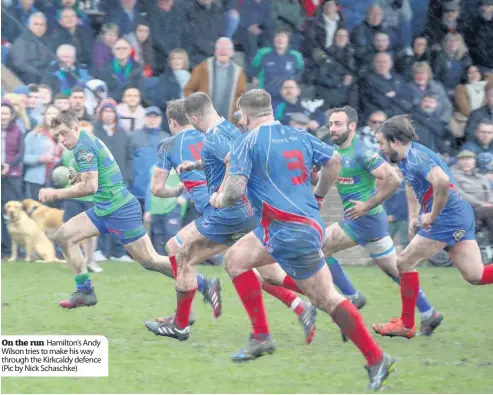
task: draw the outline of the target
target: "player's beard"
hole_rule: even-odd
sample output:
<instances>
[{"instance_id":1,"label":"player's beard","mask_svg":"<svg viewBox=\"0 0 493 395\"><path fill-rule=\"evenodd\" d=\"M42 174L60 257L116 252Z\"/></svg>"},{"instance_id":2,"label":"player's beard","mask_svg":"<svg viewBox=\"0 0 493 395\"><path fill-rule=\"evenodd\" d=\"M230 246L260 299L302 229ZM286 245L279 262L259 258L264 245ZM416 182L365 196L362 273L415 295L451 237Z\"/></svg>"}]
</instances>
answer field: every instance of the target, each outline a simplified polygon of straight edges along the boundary
<instances>
[{"instance_id":1,"label":"player's beard","mask_svg":"<svg viewBox=\"0 0 493 395\"><path fill-rule=\"evenodd\" d=\"M391 163L398 163L399 159L398 160L398 155L397 151L390 149L389 148L389 153L387 155L388 158Z\"/></svg>"},{"instance_id":2,"label":"player's beard","mask_svg":"<svg viewBox=\"0 0 493 395\"><path fill-rule=\"evenodd\" d=\"M344 133L340 135L335 138L331 136L330 136L333 143L337 145L340 145L345 143L349 137L350 131L348 127L347 127Z\"/></svg>"}]
</instances>

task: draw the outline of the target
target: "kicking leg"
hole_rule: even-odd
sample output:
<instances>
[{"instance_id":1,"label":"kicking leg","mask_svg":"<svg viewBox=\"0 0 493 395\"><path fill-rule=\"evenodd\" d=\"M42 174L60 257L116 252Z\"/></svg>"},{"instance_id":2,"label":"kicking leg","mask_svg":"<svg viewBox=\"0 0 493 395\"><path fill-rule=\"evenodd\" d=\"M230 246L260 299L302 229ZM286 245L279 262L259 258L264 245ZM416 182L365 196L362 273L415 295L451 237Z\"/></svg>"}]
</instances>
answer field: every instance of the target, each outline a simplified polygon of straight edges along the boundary
<instances>
[{"instance_id":1,"label":"kicking leg","mask_svg":"<svg viewBox=\"0 0 493 395\"><path fill-rule=\"evenodd\" d=\"M180 231L174 239L179 240L181 244L177 250L175 255L170 257L170 264L172 271L176 273L176 282L177 306L174 319L170 322L162 323L154 321L149 321L145 323L147 328L154 333L158 335L172 337L182 341L187 340L189 336L189 321L192 302L198 287L197 275L195 266L207 259L225 250L228 246L220 244L206 238L198 231L194 222L192 222ZM214 301L214 313L216 318L220 315L221 311L220 289L217 289L216 298ZM173 248L171 246L168 251Z\"/></svg>"},{"instance_id":2,"label":"kicking leg","mask_svg":"<svg viewBox=\"0 0 493 395\"><path fill-rule=\"evenodd\" d=\"M397 260L397 265L399 272L401 293L402 307L401 318L393 319L389 323L383 324L375 324L372 326L375 331L381 335L390 337L399 336L409 338L414 337L416 333L415 320L415 312L416 304L419 294L419 277L418 273L415 269L418 264L424 260L432 256L445 247L446 243L426 238L416 235L407 247L402 251Z\"/></svg>"},{"instance_id":3,"label":"kicking leg","mask_svg":"<svg viewBox=\"0 0 493 395\"><path fill-rule=\"evenodd\" d=\"M479 246L475 240L464 240L459 242L452 247L450 251L450 256L455 265L459 270L465 280L473 285L480 285L493 284L493 265L484 266L482 262Z\"/></svg>"},{"instance_id":4,"label":"kicking leg","mask_svg":"<svg viewBox=\"0 0 493 395\"><path fill-rule=\"evenodd\" d=\"M396 284L400 285L400 281L399 272L397 266L397 256L393 242L390 236L387 236L371 242L366 245L365 249L378 267L393 280ZM422 288L420 286L416 305L420 313L421 325L420 334L429 336L440 325L444 318L443 314L435 310L428 300Z\"/></svg>"},{"instance_id":5,"label":"kicking leg","mask_svg":"<svg viewBox=\"0 0 493 395\"><path fill-rule=\"evenodd\" d=\"M310 344L312 341L315 334L316 310L314 306L298 297L293 291L284 287L284 283L289 282L288 278L296 285L292 279L283 271L279 264L276 263L256 268L261 277L262 289L266 292L278 299L288 307L291 308L298 317L300 324L304 327L306 344ZM282 286L274 285L275 284L282 284Z\"/></svg>"},{"instance_id":6,"label":"kicking leg","mask_svg":"<svg viewBox=\"0 0 493 395\"><path fill-rule=\"evenodd\" d=\"M322 266L320 270L310 277L302 280L295 280L316 307L328 313L343 332L358 348L366 359L368 363L366 368L370 377L370 381L369 388L373 390L379 389L384 383L390 373L394 370L395 360L383 352L368 331L361 315L357 308L348 300L338 293L333 284L330 272L326 266Z\"/></svg>"},{"instance_id":7,"label":"kicking leg","mask_svg":"<svg viewBox=\"0 0 493 395\"><path fill-rule=\"evenodd\" d=\"M217 318L220 316L222 308L221 293L221 282L219 278L208 278L201 273L197 273L197 290L202 294L204 303L210 304L213 309L214 317ZM167 242L166 246L167 254L168 252L170 266L173 274L173 278L176 278L177 271L176 254L183 243L178 236L175 236ZM161 323L170 323L175 319L175 314L168 316L163 316L156 318L156 322ZM192 311L189 317L189 324L194 325L195 321Z\"/></svg>"},{"instance_id":8,"label":"kicking leg","mask_svg":"<svg viewBox=\"0 0 493 395\"><path fill-rule=\"evenodd\" d=\"M232 280L236 290L249 316L251 323L253 332L250 337L249 341L245 347L232 357L234 362L239 362L251 360L267 354L272 354L275 350L275 343L269 329L267 317L263 301L261 285L253 269L263 266L273 264L275 261L261 244L253 232L251 232L243 237L231 248L227 252L224 260L225 268Z\"/></svg>"},{"instance_id":9,"label":"kicking leg","mask_svg":"<svg viewBox=\"0 0 493 395\"><path fill-rule=\"evenodd\" d=\"M88 239L99 235L100 231L98 229L89 217L85 211L72 218L56 231L55 240L59 245L67 262L75 277L77 287L76 291L69 299L59 302L60 306L67 308L73 308L83 306L92 306L96 304L97 300L87 270L84 257L79 246L80 241Z\"/></svg>"},{"instance_id":10,"label":"kicking leg","mask_svg":"<svg viewBox=\"0 0 493 395\"><path fill-rule=\"evenodd\" d=\"M168 257L159 255L154 248L148 235L144 234L140 239L124 245L124 247L128 253L132 256L132 258L138 262L147 270L158 272L163 274L168 277L173 279L174 277L170 261Z\"/></svg>"},{"instance_id":11,"label":"kicking leg","mask_svg":"<svg viewBox=\"0 0 493 395\"><path fill-rule=\"evenodd\" d=\"M362 308L366 302L366 298L356 290L349 278L336 258L332 256L333 253L351 248L358 244L348 236L338 223L334 223L326 229L326 235L323 242L323 250L324 254L327 258L327 263L329 267L334 284L339 288L339 290L359 308Z\"/></svg>"}]
</instances>

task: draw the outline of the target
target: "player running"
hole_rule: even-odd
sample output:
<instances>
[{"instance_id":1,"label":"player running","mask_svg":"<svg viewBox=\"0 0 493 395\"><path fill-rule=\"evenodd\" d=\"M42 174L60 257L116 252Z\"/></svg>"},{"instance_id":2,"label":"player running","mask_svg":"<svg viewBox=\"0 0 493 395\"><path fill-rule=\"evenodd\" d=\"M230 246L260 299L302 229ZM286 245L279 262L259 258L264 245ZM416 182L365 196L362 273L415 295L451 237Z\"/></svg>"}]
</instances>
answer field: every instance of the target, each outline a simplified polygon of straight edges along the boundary
<instances>
[{"instance_id":1,"label":"player running","mask_svg":"<svg viewBox=\"0 0 493 395\"><path fill-rule=\"evenodd\" d=\"M421 262L433 256L445 247L449 248L450 257L466 281L474 285L493 284L493 266L483 266L480 250L475 239L475 226L473 210L469 203L461 198L450 170L443 160L435 153L426 147L416 142L418 138L408 116L394 116L381 125L377 131L377 139L381 149L391 161L398 164L406 182L410 218L409 225L410 234L414 234L418 225L419 230L410 243L399 255L397 263L401 280L402 313L400 318L392 319L389 323L372 325L375 331L384 336L397 336L412 338L416 333L414 318L414 311L419 292L419 277L415 267Z\"/></svg>"},{"instance_id":2,"label":"player running","mask_svg":"<svg viewBox=\"0 0 493 395\"><path fill-rule=\"evenodd\" d=\"M381 204L386 199L395 193L401 182L389 163L385 162L377 152L365 146L356 134L358 117L356 110L349 106L332 109L327 115L331 141L337 145L337 151L342 157L342 166L336 184L337 190L343 204L344 212L344 219L328 227L323 245L324 255L329 256L339 251L359 245L365 248L369 255L378 266L385 273L396 283L400 283L395 247L387 229L387 216ZM358 308L362 308L366 300L354 287L337 260L333 256L327 261L335 284ZM443 315L433 308L420 287L417 306L421 316L421 334L430 336L443 320Z\"/></svg>"},{"instance_id":3,"label":"player running","mask_svg":"<svg viewBox=\"0 0 493 395\"><path fill-rule=\"evenodd\" d=\"M174 136L164 141L161 147L158 163L153 176L153 193L158 196L167 197L181 193L182 187L173 189L165 188L165 181L172 167L177 170L184 185L190 192L201 215L196 221L188 225L169 241L166 246L174 272L177 273L177 308L174 315L145 323L146 327L155 334L175 338L181 341L189 339L189 320L190 304L197 286L194 281L195 266L202 261L226 250L245 234L255 228L257 223L247 199L243 199L231 208L219 210L209 204L210 195L219 188L225 174L227 157L234 141L242 136L240 131L228 121L220 117L214 109L210 99L205 93L197 93L185 99L169 102L167 106L167 112L170 128ZM303 302L297 295L287 289L268 283L281 284L292 281L277 264L260 269L260 274L263 278L263 289L280 300L294 310L304 328L306 343L310 343L314 337L316 309L310 304ZM220 303L214 310L216 318L221 312ZM218 300L212 298L213 307L217 305ZM217 282L212 286L219 288L221 283Z\"/></svg>"},{"instance_id":4,"label":"player running","mask_svg":"<svg viewBox=\"0 0 493 395\"><path fill-rule=\"evenodd\" d=\"M97 300L80 247L78 242L106 233L110 233L119 239L129 254L146 269L162 273L168 277L174 278L169 258L157 254L143 225L141 208L137 199L127 190L119 167L109 150L101 140L89 133L80 130L78 118L70 110L65 110L53 119L50 126L54 135L64 147L73 152L79 178L75 184L65 189L42 188L39 193L39 200L42 202L83 197L93 195L94 206L72 218L58 230L55 237L62 250L68 264L75 276L76 290L69 299L59 302L61 307L70 308L95 305ZM201 277L204 284L204 297L210 299L209 291L216 280L209 280Z\"/></svg>"},{"instance_id":5,"label":"player running","mask_svg":"<svg viewBox=\"0 0 493 395\"><path fill-rule=\"evenodd\" d=\"M229 207L240 201L246 189L259 223L256 229L241 239L226 253L225 264L252 323L254 333L246 347L232 358L240 358L254 354L259 356L274 351L274 342L270 333L260 291L260 285L252 269L277 261L309 298L316 307L327 312L335 322L363 353L368 362L367 367L371 389L379 389L394 368L395 360L383 352L370 335L357 308L336 291L322 251L324 228L317 202L311 188L309 172L313 165L322 165L320 179L315 189L315 195L323 198L336 180L340 167L340 156L329 146L302 130L280 124L274 120L270 96L265 90L255 89L245 93L238 102L244 127L249 131L248 135L236 144L231 154L230 169L221 189L211 197L211 204L218 208Z\"/></svg>"}]
</instances>

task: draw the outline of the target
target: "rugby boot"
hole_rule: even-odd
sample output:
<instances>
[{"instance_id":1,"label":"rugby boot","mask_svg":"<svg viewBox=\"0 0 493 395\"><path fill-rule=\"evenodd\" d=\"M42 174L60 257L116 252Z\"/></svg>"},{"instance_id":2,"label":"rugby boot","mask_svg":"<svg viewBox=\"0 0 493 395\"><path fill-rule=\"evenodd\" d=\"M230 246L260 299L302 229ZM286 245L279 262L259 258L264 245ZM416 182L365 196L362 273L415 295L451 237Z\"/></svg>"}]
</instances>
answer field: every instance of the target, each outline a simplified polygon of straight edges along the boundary
<instances>
[{"instance_id":1,"label":"rugby boot","mask_svg":"<svg viewBox=\"0 0 493 395\"><path fill-rule=\"evenodd\" d=\"M356 295L348 298L352 303L358 310L362 309L366 304L366 299L365 295L358 291L357 291ZM341 335L343 342L348 342L348 340L349 340L345 334L341 331Z\"/></svg>"},{"instance_id":2,"label":"rugby boot","mask_svg":"<svg viewBox=\"0 0 493 395\"><path fill-rule=\"evenodd\" d=\"M172 322L175 318L176 313L174 313L170 316L165 316L156 318L156 322L161 323L168 323ZM195 322L195 320L193 312L190 312L189 319L189 325L192 326Z\"/></svg>"},{"instance_id":3,"label":"rugby boot","mask_svg":"<svg viewBox=\"0 0 493 395\"><path fill-rule=\"evenodd\" d=\"M159 336L171 337L180 341L184 341L188 340L190 332L190 324L183 328L178 328L175 321L174 318L167 322L148 321L144 323L148 330Z\"/></svg>"},{"instance_id":4,"label":"rugby boot","mask_svg":"<svg viewBox=\"0 0 493 395\"><path fill-rule=\"evenodd\" d=\"M434 311L432 317L429 318L421 321L421 325L420 329L419 336L431 336L436 328L441 324L444 318L444 316L441 312Z\"/></svg>"},{"instance_id":5,"label":"rugby boot","mask_svg":"<svg viewBox=\"0 0 493 395\"><path fill-rule=\"evenodd\" d=\"M317 312L315 307L311 303L307 302L303 302L304 308L303 312L298 318L299 321L304 328L305 334L305 340L306 344L310 344L314 337L316 330L316 316Z\"/></svg>"},{"instance_id":6,"label":"rugby boot","mask_svg":"<svg viewBox=\"0 0 493 395\"><path fill-rule=\"evenodd\" d=\"M365 368L367 370L370 382L369 381L368 389L371 390L376 391L383 387L387 379L392 372L395 371L396 360L386 353L383 353L383 357L381 361L372 366L366 365Z\"/></svg>"},{"instance_id":7,"label":"rugby boot","mask_svg":"<svg viewBox=\"0 0 493 395\"><path fill-rule=\"evenodd\" d=\"M219 278L209 279L205 277L204 283L204 287L202 292L203 298L204 303L208 303L212 306L213 310L213 314L216 319L221 315L222 311L221 282Z\"/></svg>"},{"instance_id":8,"label":"rugby boot","mask_svg":"<svg viewBox=\"0 0 493 395\"><path fill-rule=\"evenodd\" d=\"M97 304L97 300L96 296L94 292L94 287L89 291L77 290L71 295L69 299L60 301L59 304L61 307L69 309L86 306L93 306Z\"/></svg>"},{"instance_id":9,"label":"rugby boot","mask_svg":"<svg viewBox=\"0 0 493 395\"><path fill-rule=\"evenodd\" d=\"M389 323L379 324L373 324L372 327L375 332L383 336L396 337L402 337L410 339L416 335L416 325L412 328L407 328L405 326L400 318L392 318Z\"/></svg>"},{"instance_id":10,"label":"rugby boot","mask_svg":"<svg viewBox=\"0 0 493 395\"><path fill-rule=\"evenodd\" d=\"M257 335L251 334L246 346L242 348L239 352L232 356L232 362L243 362L253 360L260 357L266 355L271 354L276 350L276 345L274 340L271 334Z\"/></svg>"}]
</instances>

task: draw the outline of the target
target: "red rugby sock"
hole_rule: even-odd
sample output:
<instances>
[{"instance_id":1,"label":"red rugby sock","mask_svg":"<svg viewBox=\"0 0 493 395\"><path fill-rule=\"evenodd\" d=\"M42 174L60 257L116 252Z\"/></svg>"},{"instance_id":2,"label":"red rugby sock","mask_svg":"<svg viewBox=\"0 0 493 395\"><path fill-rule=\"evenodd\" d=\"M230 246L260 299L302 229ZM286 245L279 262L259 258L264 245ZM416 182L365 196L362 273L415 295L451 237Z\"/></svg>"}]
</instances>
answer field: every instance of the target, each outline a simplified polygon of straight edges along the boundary
<instances>
[{"instance_id":1,"label":"red rugby sock","mask_svg":"<svg viewBox=\"0 0 493 395\"><path fill-rule=\"evenodd\" d=\"M262 296L262 289L259 281L253 270L249 270L236 277L232 280L238 294L249 316L252 326L254 335L269 334L269 328Z\"/></svg>"},{"instance_id":2,"label":"red rugby sock","mask_svg":"<svg viewBox=\"0 0 493 395\"><path fill-rule=\"evenodd\" d=\"M406 328L413 328L415 324L415 314L416 304L419 292L419 277L418 272L406 272L400 274L400 285L402 305L402 310L401 319L403 323Z\"/></svg>"},{"instance_id":3,"label":"red rugby sock","mask_svg":"<svg viewBox=\"0 0 493 395\"><path fill-rule=\"evenodd\" d=\"M366 359L369 365L373 365L382 360L383 353L380 347L369 333L364 323L362 316L358 310L349 300L346 299L337 305L332 315L333 321L340 327L343 332L359 349Z\"/></svg>"},{"instance_id":4,"label":"red rugby sock","mask_svg":"<svg viewBox=\"0 0 493 395\"><path fill-rule=\"evenodd\" d=\"M487 265L489 266L484 266L481 282L481 285L493 284L493 265Z\"/></svg>"},{"instance_id":5,"label":"red rugby sock","mask_svg":"<svg viewBox=\"0 0 493 395\"><path fill-rule=\"evenodd\" d=\"M287 307L294 309L293 310L298 316L302 314L304 310L304 305L299 297L293 292L283 287L273 285L263 281L262 285L262 289L266 292L283 302ZM299 303L293 308L293 304L298 298Z\"/></svg>"},{"instance_id":6,"label":"red rugby sock","mask_svg":"<svg viewBox=\"0 0 493 395\"><path fill-rule=\"evenodd\" d=\"M303 291L299 288L294 280L288 275L286 275L283 281L284 288L286 288L296 292L300 294L304 295Z\"/></svg>"},{"instance_id":7,"label":"red rugby sock","mask_svg":"<svg viewBox=\"0 0 493 395\"><path fill-rule=\"evenodd\" d=\"M192 304L197 288L190 291L181 291L176 288L177 300L177 306L175 318L175 323L179 328L183 328L187 326L189 322L189 318Z\"/></svg>"},{"instance_id":8,"label":"red rugby sock","mask_svg":"<svg viewBox=\"0 0 493 395\"><path fill-rule=\"evenodd\" d=\"M173 275L176 280L177 274L177 266L176 257L174 256L170 256L169 258L173 274Z\"/></svg>"}]
</instances>

